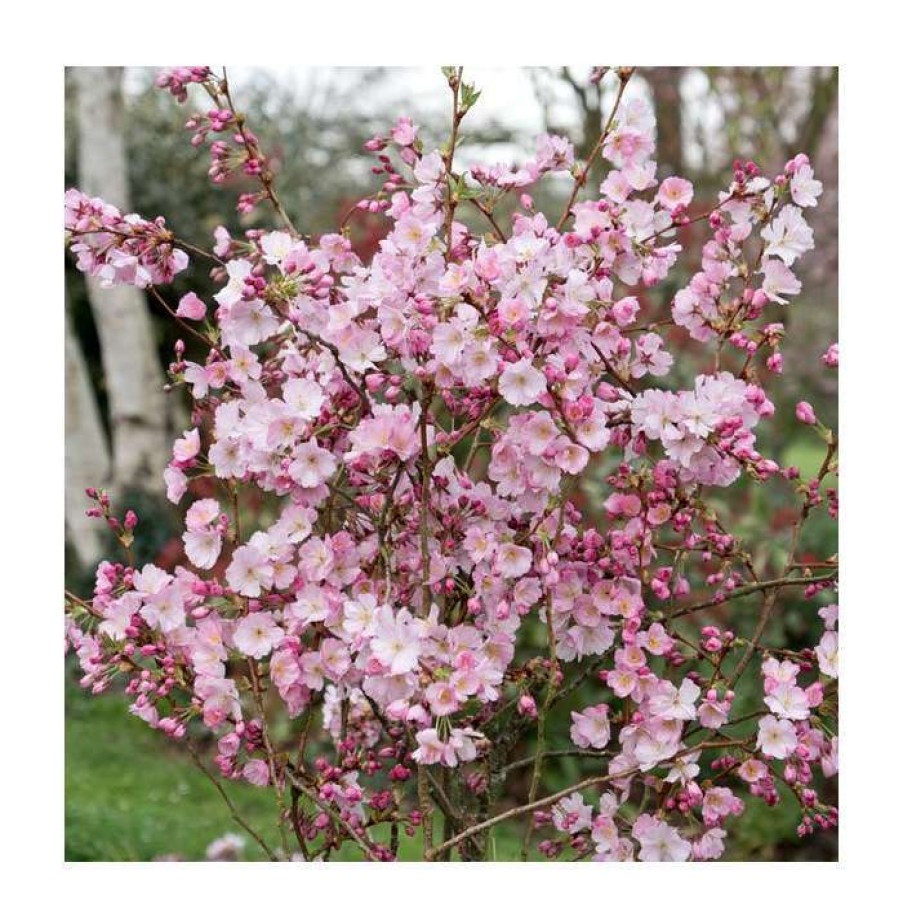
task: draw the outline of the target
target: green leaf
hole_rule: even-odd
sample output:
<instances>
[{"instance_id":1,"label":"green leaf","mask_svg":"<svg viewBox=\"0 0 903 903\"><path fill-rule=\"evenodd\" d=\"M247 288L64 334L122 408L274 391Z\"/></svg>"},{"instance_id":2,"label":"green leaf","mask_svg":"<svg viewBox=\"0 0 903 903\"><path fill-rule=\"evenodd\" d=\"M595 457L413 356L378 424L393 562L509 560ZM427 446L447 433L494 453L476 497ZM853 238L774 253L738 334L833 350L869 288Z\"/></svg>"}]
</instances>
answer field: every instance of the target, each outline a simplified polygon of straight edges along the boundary
<instances>
[{"instance_id":1,"label":"green leaf","mask_svg":"<svg viewBox=\"0 0 903 903\"><path fill-rule=\"evenodd\" d=\"M475 184L468 184L463 176L453 176L451 182L452 192L457 200L467 200L480 197L483 193L482 187Z\"/></svg>"},{"instance_id":2,"label":"green leaf","mask_svg":"<svg viewBox=\"0 0 903 903\"><path fill-rule=\"evenodd\" d=\"M463 83L461 87L461 109L463 114L472 108L480 96L481 92L475 89L475 85Z\"/></svg>"}]
</instances>

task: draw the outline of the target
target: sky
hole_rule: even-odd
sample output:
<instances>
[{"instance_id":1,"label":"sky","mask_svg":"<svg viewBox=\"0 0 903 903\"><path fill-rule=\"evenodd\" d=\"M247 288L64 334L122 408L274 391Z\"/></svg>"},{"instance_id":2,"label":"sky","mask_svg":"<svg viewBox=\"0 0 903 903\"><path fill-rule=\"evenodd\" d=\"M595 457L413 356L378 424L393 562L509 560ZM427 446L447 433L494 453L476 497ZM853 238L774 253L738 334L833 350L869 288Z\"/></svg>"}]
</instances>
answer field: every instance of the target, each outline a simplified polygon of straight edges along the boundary
<instances>
[{"instance_id":1,"label":"sky","mask_svg":"<svg viewBox=\"0 0 903 903\"><path fill-rule=\"evenodd\" d=\"M386 130L395 116L404 115L440 123L451 111L450 93L440 66L366 68L362 67L229 67L229 77L240 103L241 87L260 77L273 79L281 88L292 93L314 113L329 104L341 103L348 112L386 111ZM464 67L464 79L482 91L479 101L467 117L467 128L472 130L492 124L502 126L519 136L511 143L493 143L491 161L486 159L486 148L462 146L458 157L463 164L522 161L532 150L536 136L547 129L540 94L546 97L546 108L551 110L551 129L573 136L580 119L574 94L561 78L554 76L561 67ZM725 115L730 116L730 109L723 106L727 99L715 100L706 77L700 68L686 67L680 86L684 123L684 158L689 167L697 167L703 160L701 141L706 144L709 158L722 154ZM126 78L126 91L137 91L147 78L147 70L129 69ZM627 96L649 96L641 70L628 87ZM612 103L617 80L610 75L603 83L608 103L603 109ZM591 67L571 66L570 70L578 81L585 83ZM806 78L804 66L794 70L801 80Z\"/></svg>"},{"instance_id":2,"label":"sky","mask_svg":"<svg viewBox=\"0 0 903 903\"><path fill-rule=\"evenodd\" d=\"M242 85L261 76L275 79L281 86L307 101L312 109L338 100L351 111L385 110L393 115L409 115L416 120L420 116L436 121L451 113L451 96L440 66L430 67L385 67L382 77L374 78L372 69L356 67L273 67L229 68L229 78L239 99ZM475 129L492 124L501 125L524 137L520 142L493 146L493 161L514 162L525 157L537 135L545 130L543 111L537 96L536 82L552 95L555 130L570 130L580 122L571 90L557 79L548 78L548 70L537 67L464 67L464 81L475 84L482 94L467 118L468 128ZM133 69L127 73L126 91L139 89L145 77L141 71ZM589 75L590 67L574 67L575 76L582 81ZM463 162L470 162L466 146L460 151Z\"/></svg>"}]
</instances>

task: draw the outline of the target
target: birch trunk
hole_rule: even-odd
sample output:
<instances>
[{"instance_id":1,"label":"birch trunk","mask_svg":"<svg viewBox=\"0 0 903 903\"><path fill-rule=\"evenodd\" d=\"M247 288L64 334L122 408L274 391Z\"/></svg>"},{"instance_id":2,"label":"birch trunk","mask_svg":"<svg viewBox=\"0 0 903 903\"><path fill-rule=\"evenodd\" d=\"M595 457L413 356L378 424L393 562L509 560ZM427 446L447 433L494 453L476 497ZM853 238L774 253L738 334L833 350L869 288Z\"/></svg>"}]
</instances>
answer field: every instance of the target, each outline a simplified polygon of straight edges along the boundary
<instances>
[{"instance_id":1,"label":"birch trunk","mask_svg":"<svg viewBox=\"0 0 903 903\"><path fill-rule=\"evenodd\" d=\"M164 374L156 353L151 319L144 294L132 286L118 286L108 289L101 288L94 280L88 279L88 294L100 341L104 374L109 401L112 445L112 484L114 488L135 487L158 495L162 490L162 472L169 457L163 389ZM79 67L74 70L77 90L78 152L79 187L89 195L101 197L126 212L130 212L123 127L122 69L110 67Z\"/></svg>"},{"instance_id":2,"label":"birch trunk","mask_svg":"<svg viewBox=\"0 0 903 903\"><path fill-rule=\"evenodd\" d=\"M67 538L81 565L86 568L96 565L102 554L101 532L106 528L101 520L87 518L85 512L90 505L84 491L87 487L107 486L110 476L110 459L107 440L83 355L67 311L65 318L65 492L64 510Z\"/></svg>"}]
</instances>

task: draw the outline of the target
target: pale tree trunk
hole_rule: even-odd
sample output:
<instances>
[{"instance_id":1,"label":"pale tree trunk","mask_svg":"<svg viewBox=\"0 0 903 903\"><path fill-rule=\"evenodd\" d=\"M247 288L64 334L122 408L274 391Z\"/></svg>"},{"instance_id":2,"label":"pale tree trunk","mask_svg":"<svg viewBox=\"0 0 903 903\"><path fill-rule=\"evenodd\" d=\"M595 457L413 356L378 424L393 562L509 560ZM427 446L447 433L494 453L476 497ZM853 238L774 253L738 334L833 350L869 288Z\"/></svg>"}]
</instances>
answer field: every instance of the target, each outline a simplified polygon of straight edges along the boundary
<instances>
[{"instance_id":1,"label":"pale tree trunk","mask_svg":"<svg viewBox=\"0 0 903 903\"><path fill-rule=\"evenodd\" d=\"M162 472L169 457L163 389L164 374L156 354L151 320L145 296L137 288L119 285L106 290L88 278L88 294L100 341L105 382L109 401L112 442L112 484L115 489L136 488L155 494L162 491ZM74 70L77 90L78 152L79 188L89 195L101 197L126 212L130 212L123 128L122 69L107 67L79 67Z\"/></svg>"},{"instance_id":2,"label":"pale tree trunk","mask_svg":"<svg viewBox=\"0 0 903 903\"><path fill-rule=\"evenodd\" d=\"M111 465L107 442L98 407L82 352L67 312L65 318L65 521L68 540L81 565L86 568L96 564L102 554L101 534L104 529L103 521L86 517L85 511L91 505L84 492L85 488L109 485Z\"/></svg>"}]
</instances>

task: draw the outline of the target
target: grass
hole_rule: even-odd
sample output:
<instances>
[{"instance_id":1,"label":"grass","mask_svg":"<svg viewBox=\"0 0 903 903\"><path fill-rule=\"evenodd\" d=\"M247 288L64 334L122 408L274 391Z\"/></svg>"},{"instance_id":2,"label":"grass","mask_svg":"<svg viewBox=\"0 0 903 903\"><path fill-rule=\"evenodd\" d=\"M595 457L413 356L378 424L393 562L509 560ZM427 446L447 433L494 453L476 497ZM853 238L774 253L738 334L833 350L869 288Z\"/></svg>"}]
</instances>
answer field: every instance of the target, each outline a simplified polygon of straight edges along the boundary
<instances>
[{"instance_id":1,"label":"grass","mask_svg":"<svg viewBox=\"0 0 903 903\"><path fill-rule=\"evenodd\" d=\"M146 861L173 856L188 860L202 860L208 843L227 832L241 834L246 840L244 859L266 858L251 838L234 822L216 790L181 748L128 713L125 698L113 693L92 698L69 677L66 688L66 770L65 855L67 861ZM823 836L818 843L800 843L794 835L799 812L792 804L770 809L756 799L746 797L747 814L731 829L725 859L769 861L805 857L832 859L837 855L833 840ZM274 806L270 790L230 781L227 789L237 808L273 848L280 842L273 818ZM518 861L520 852L521 827L508 823L500 825L490 836L490 860ZM400 860L419 861L422 857L422 837L401 837ZM347 845L336 858L349 862L363 858L354 845ZM434 836L441 838L441 820L437 819ZM388 838L376 831L375 839L385 842Z\"/></svg>"},{"instance_id":2,"label":"grass","mask_svg":"<svg viewBox=\"0 0 903 903\"><path fill-rule=\"evenodd\" d=\"M209 781L186 755L173 747L171 742L128 713L125 698L114 694L92 697L67 681L66 696L66 791L65 852L67 861L144 861L174 855L190 860L203 859L207 844L228 831L243 834ZM254 826L272 821L272 799L248 784L228 788L236 805ZM262 831L267 840L277 844L276 830ZM256 859L253 840L247 836L247 852Z\"/></svg>"},{"instance_id":3,"label":"grass","mask_svg":"<svg viewBox=\"0 0 903 903\"><path fill-rule=\"evenodd\" d=\"M96 697L79 688L71 676L66 682L65 857L67 861L147 861L175 856L187 860L203 860L207 844L229 831L246 839L244 859L265 859L264 854L234 820L208 778L202 774L184 750L128 713L126 699L114 692ZM278 832L274 824L274 803L271 790L236 782L227 782L227 790L237 809L273 848L279 845ZM505 826L490 837L491 858L506 862L519 858L520 838L516 828ZM413 862L422 858L422 837L401 837L400 859ZM362 859L361 853L349 844L337 858L352 861ZM437 819L434 836L441 838L441 821ZM377 829L374 839L386 841Z\"/></svg>"}]
</instances>

